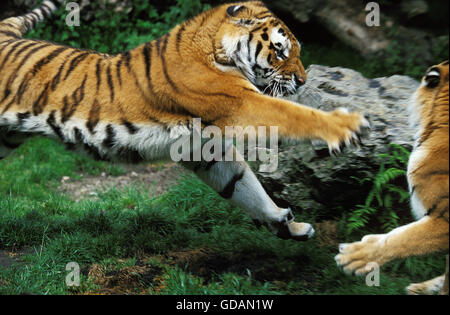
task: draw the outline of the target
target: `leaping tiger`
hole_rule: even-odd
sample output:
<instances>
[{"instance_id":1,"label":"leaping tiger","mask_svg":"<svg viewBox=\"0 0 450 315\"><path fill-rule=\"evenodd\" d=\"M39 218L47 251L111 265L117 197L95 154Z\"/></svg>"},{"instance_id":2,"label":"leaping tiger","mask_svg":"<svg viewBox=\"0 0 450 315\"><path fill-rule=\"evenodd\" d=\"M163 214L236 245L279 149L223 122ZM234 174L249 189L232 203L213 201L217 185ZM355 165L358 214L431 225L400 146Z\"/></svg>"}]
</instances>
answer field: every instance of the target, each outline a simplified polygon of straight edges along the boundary
<instances>
[{"instance_id":1,"label":"leaping tiger","mask_svg":"<svg viewBox=\"0 0 450 315\"><path fill-rule=\"evenodd\" d=\"M341 145L350 144L369 123L362 115L344 110L324 112L278 98L278 96L295 93L306 81L306 73L300 60L301 46L289 29L260 0L219 6L203 13L177 26L169 33L154 41L117 55L106 55L90 51L67 47L39 40L25 39L21 36L57 9L52 1L44 1L41 7L24 16L9 18L0 23L0 157L5 157L32 135L39 134L58 139L72 149L81 149L100 159L128 160L134 161L168 158L171 144L187 132L191 132L192 118L199 118L207 125L215 125L224 130L225 126L278 126L279 137L286 139L317 139L325 141L331 150L339 150ZM218 193L240 207L256 222L267 225L277 236L302 240L310 238L315 232L309 223L295 223L290 209L280 209L268 196L254 174L245 162L233 161L214 161L209 163L193 162L185 164ZM231 144L225 149L236 151Z\"/></svg>"}]
</instances>

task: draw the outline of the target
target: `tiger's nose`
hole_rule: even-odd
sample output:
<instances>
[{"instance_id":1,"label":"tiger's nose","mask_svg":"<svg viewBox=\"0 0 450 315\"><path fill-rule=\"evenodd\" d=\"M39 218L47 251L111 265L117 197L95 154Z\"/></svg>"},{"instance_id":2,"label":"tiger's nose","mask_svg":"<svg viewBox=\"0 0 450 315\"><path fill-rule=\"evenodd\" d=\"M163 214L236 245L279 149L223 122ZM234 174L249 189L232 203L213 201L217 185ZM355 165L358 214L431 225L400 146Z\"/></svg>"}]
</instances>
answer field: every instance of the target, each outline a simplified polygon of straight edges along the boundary
<instances>
[{"instance_id":1,"label":"tiger's nose","mask_svg":"<svg viewBox=\"0 0 450 315\"><path fill-rule=\"evenodd\" d=\"M300 77L295 74L294 75L294 79L298 87L299 87L305 84L305 80L304 78L300 76Z\"/></svg>"}]
</instances>

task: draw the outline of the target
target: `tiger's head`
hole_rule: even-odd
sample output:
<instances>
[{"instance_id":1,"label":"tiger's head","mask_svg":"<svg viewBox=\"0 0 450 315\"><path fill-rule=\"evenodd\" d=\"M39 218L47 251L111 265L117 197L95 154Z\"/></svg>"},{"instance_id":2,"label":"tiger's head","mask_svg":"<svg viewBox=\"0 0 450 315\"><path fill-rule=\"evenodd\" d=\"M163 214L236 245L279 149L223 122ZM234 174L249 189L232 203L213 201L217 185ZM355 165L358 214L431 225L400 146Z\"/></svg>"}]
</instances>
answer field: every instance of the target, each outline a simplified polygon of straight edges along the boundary
<instances>
[{"instance_id":1,"label":"tiger's head","mask_svg":"<svg viewBox=\"0 0 450 315\"><path fill-rule=\"evenodd\" d=\"M414 94L410 107L411 127L418 127L420 132L429 125L446 125L448 129L449 117L449 61L446 61L440 64L430 67L423 78L420 86Z\"/></svg>"},{"instance_id":2,"label":"tiger's head","mask_svg":"<svg viewBox=\"0 0 450 315\"><path fill-rule=\"evenodd\" d=\"M224 16L224 21L216 35L215 61L220 66L230 66L239 69L241 73L263 93L273 96L281 96L293 94L306 82L306 72L300 59L301 47L299 42L285 24L279 19L260 1L251 1L243 3L229 4L221 7L221 12Z\"/></svg>"}]
</instances>

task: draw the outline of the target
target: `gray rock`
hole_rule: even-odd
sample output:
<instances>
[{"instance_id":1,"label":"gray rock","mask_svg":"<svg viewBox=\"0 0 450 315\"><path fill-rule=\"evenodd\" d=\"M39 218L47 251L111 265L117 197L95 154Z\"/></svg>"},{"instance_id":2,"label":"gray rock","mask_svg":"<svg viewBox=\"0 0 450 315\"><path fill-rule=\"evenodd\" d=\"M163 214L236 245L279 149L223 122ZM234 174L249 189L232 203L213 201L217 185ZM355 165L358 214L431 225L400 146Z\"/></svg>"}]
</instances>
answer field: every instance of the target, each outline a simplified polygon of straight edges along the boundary
<instances>
[{"instance_id":1,"label":"gray rock","mask_svg":"<svg viewBox=\"0 0 450 315\"><path fill-rule=\"evenodd\" d=\"M359 148L347 148L341 155L330 157L326 144L300 143L296 145L284 144L280 146L279 163L277 171L273 173L258 172L257 175L269 193L280 206L290 205L294 210L310 212L325 217L340 215L339 211L363 202L371 187L370 183L362 185L355 178L372 178L377 173L380 163L379 155L390 151L390 144L400 145L410 150L413 143L413 130L409 128L407 106L411 96L420 83L408 76L395 76L373 79L366 78L356 71L337 67L333 68L313 64L308 70L308 81L303 92L288 99L313 107L328 111L341 107L363 113L370 117L372 129Z\"/></svg>"}]
</instances>

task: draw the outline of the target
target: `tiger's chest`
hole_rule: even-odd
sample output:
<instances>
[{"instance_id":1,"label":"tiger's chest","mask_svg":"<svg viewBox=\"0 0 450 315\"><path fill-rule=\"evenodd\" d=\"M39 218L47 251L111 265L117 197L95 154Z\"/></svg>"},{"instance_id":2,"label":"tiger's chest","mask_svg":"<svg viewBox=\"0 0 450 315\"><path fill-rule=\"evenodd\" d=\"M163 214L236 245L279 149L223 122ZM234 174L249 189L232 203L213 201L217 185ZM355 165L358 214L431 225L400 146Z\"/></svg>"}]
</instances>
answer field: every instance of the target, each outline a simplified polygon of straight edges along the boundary
<instances>
[{"instance_id":1,"label":"tiger's chest","mask_svg":"<svg viewBox=\"0 0 450 315\"><path fill-rule=\"evenodd\" d=\"M415 190L415 186L417 185L416 180L414 174L415 170L423 163L427 155L427 150L423 147L416 147L411 154L408 162L407 175L409 187L409 190L411 194L410 200L411 204L411 210L414 217L417 220L423 217L428 213L424 206Z\"/></svg>"}]
</instances>

